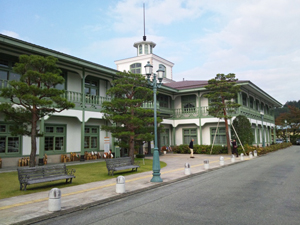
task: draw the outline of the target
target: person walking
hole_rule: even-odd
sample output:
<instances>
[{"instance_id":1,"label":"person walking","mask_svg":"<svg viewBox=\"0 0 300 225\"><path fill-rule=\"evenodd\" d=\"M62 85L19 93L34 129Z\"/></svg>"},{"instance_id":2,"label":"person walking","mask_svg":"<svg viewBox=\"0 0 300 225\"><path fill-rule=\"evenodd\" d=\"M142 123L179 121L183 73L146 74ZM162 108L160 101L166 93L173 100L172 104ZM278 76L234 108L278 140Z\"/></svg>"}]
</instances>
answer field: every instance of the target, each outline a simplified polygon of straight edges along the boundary
<instances>
[{"instance_id":1,"label":"person walking","mask_svg":"<svg viewBox=\"0 0 300 225\"><path fill-rule=\"evenodd\" d=\"M192 139L189 145L189 146L191 153L190 158L194 158L193 153L193 143L194 139Z\"/></svg>"},{"instance_id":2,"label":"person walking","mask_svg":"<svg viewBox=\"0 0 300 225\"><path fill-rule=\"evenodd\" d=\"M232 154L236 154L236 157L238 157L237 145L236 140L233 140L232 143Z\"/></svg>"}]
</instances>

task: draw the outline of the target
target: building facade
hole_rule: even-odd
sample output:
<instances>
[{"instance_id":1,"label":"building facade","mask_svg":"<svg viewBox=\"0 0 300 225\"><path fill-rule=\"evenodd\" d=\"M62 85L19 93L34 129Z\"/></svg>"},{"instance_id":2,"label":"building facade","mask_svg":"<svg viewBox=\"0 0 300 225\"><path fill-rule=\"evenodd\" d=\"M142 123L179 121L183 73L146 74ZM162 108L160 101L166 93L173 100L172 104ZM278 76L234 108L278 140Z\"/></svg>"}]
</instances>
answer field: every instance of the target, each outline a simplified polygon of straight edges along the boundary
<instances>
[{"instance_id":1,"label":"building facade","mask_svg":"<svg viewBox=\"0 0 300 225\"><path fill-rule=\"evenodd\" d=\"M160 134L160 146L187 144L194 137L196 144L211 144L219 121L220 125L214 144L226 144L224 121L220 121L208 115L208 99L203 97L206 91L204 87L208 81L184 81L176 82L172 80L173 76L172 71L173 63L154 54L153 50L156 44L150 41L142 41L133 44L137 50L137 56L131 58L115 61L117 70L49 49L0 34L0 90L8 86L10 80L19 79L21 75L13 73L13 64L18 61L19 54L33 54L45 56L53 56L59 59L58 66L63 71L62 75L66 80L65 84L57 87L66 91L65 97L75 104L75 108L58 113L43 119L39 122L39 127L45 135L38 140L38 158L42 158L44 154L48 154L48 163L59 162L61 154L68 154L72 152L82 154L86 151L103 151L105 146L104 137L109 137L110 147L115 152L114 141L110 133L101 130L101 126L106 124L100 111L102 102L111 100L105 93L111 86L112 82L117 76L118 71L129 71L144 74L144 67L148 61L153 65L153 72L161 67L165 69L166 73L157 98L157 107L163 119L163 130ZM250 81L239 81L238 85L241 85L241 91L238 96L238 102L242 105L233 117L241 114L248 117L251 123L255 137L254 145L261 145L264 139L266 144L271 144L275 139L275 121L272 108L281 106L281 104ZM16 166L19 159L30 155L31 147L30 137L22 136L15 137L10 135L9 122L4 122L4 116L0 114L0 156L3 162L3 166ZM143 107L153 108L153 104L145 103ZM265 112L262 124L261 111ZM10 100L1 98L0 103Z\"/></svg>"}]
</instances>

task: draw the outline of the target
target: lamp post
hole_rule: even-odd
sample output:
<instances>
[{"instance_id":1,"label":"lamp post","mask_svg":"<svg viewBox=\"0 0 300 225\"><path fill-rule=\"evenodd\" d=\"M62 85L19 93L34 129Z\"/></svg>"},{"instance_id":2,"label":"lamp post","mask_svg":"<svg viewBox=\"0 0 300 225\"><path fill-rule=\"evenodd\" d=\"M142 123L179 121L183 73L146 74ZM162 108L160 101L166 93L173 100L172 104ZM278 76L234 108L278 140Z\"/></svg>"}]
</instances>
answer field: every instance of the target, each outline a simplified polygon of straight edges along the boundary
<instances>
[{"instance_id":1,"label":"lamp post","mask_svg":"<svg viewBox=\"0 0 300 225\"><path fill-rule=\"evenodd\" d=\"M260 114L261 114L262 122L262 147L265 147L264 133L263 119L264 117L264 111L261 111Z\"/></svg>"},{"instance_id":2,"label":"lamp post","mask_svg":"<svg viewBox=\"0 0 300 225\"><path fill-rule=\"evenodd\" d=\"M288 138L287 129L287 120L285 120L286 130L286 142L288 142Z\"/></svg>"},{"instance_id":3,"label":"lamp post","mask_svg":"<svg viewBox=\"0 0 300 225\"><path fill-rule=\"evenodd\" d=\"M153 78L151 82L150 78L152 74L152 72L153 66L149 63L151 62L146 62L148 63L144 66L146 72L148 83L153 87L154 101L154 128L155 140L154 144L155 144L154 148L153 157L153 168L152 166L153 172L153 176L151 180L151 182L162 182L162 180L160 176L160 165L158 148L157 143L157 112L156 99L157 89L161 87L161 83L163 79L163 76L165 72L164 69L160 68L157 71L158 76L158 80L159 82L158 83L156 78L157 78L155 73L153 73Z\"/></svg>"}]
</instances>

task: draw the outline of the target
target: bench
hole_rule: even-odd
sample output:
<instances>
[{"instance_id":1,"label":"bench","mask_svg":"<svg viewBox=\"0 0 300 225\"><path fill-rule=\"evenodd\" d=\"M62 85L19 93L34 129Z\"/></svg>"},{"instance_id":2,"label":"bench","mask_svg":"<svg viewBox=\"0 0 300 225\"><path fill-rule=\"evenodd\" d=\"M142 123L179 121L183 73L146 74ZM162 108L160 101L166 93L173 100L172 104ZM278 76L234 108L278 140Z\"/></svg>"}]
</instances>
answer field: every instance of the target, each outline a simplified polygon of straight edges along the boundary
<instances>
[{"instance_id":1,"label":"bench","mask_svg":"<svg viewBox=\"0 0 300 225\"><path fill-rule=\"evenodd\" d=\"M111 175L113 176L114 175L114 171L124 170L128 169L132 169L133 172L134 168L137 172L137 170L140 166L137 164L135 164L131 158L132 157L124 157L120 158L115 158L107 159L105 160L107 169L108 171L108 175L112 174Z\"/></svg>"},{"instance_id":2,"label":"bench","mask_svg":"<svg viewBox=\"0 0 300 225\"><path fill-rule=\"evenodd\" d=\"M41 166L35 167L25 167L17 168L18 173L18 177L20 184L20 190L24 189L25 192L26 190L26 186L30 184L33 184L46 182L59 180L64 179L66 179L66 183L72 183L72 179L75 178L74 173L75 173L75 169L70 169L70 170L66 168L66 164L60 164L56 165Z\"/></svg>"}]
</instances>

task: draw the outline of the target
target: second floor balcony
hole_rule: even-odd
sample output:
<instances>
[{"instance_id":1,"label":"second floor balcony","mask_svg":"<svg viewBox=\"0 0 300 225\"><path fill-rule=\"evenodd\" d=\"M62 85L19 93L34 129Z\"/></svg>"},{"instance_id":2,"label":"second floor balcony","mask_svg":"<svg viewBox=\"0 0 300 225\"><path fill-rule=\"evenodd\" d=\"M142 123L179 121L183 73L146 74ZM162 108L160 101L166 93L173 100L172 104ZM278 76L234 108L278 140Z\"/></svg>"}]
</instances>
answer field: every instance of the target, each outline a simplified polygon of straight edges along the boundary
<instances>
[{"instance_id":1,"label":"second floor balcony","mask_svg":"<svg viewBox=\"0 0 300 225\"><path fill-rule=\"evenodd\" d=\"M159 101L157 101L157 109L161 114L164 118L181 119L209 118L212 118L208 111L209 107L207 106L188 108L178 108L174 109L166 107L161 106ZM83 104L85 105L85 109L89 111L97 111L99 112L101 108L104 101L110 101L111 99L110 97L93 95L87 94L83 94L79 92L69 91L65 91L64 96L67 100L75 104L75 109L82 110ZM232 114L232 116L243 115L247 117L252 119L261 120L261 113L254 109L249 108L245 106L241 106L236 112ZM274 116L269 114L264 114L264 121L269 122L274 122ZM153 102L147 102L142 105L143 108L155 109L154 108ZM4 80L0 80L0 90L5 87L9 86L8 82ZM2 97L1 101L9 102L9 99L3 99ZM83 102L83 96L84 98L84 103Z\"/></svg>"}]
</instances>

